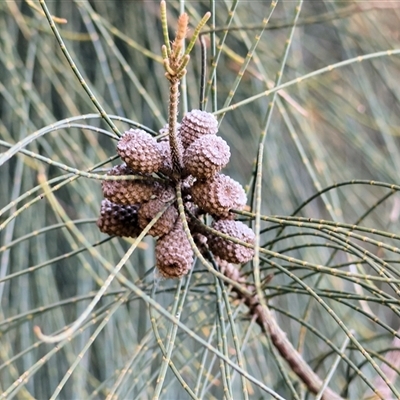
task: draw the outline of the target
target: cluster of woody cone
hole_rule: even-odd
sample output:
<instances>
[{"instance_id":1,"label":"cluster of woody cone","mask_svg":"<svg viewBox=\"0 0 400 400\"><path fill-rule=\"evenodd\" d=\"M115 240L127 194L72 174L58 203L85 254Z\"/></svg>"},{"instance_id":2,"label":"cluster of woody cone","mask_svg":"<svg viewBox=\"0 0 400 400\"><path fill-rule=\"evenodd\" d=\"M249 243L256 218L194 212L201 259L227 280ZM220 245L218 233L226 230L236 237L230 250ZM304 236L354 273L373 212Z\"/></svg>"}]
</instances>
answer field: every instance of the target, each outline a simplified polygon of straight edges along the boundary
<instances>
[{"instance_id":1,"label":"cluster of woody cone","mask_svg":"<svg viewBox=\"0 0 400 400\"><path fill-rule=\"evenodd\" d=\"M192 266L194 257L193 251L184 229L177 207L175 194L176 174L172 160L169 140L164 138L157 142L155 138L141 129L132 129L125 132L118 142L117 151L124 163L109 169L108 175L118 176L135 175L136 179L126 180L103 180L102 188L105 199L101 202L101 213L97 223L101 231L110 235L137 237L141 232L157 214L165 210L160 218L149 230L147 234L157 237L156 250L156 265L161 275L167 278L174 278L184 276ZM245 263L253 257L253 249L230 241L202 228L198 218L207 213L213 217L212 229L250 244L254 243L254 233L248 226L234 219L233 209L240 210L245 206L247 200L243 186L228 176L220 173L221 169L227 165L230 157L230 148L224 140L216 135L218 129L217 121L213 115L204 111L192 110L184 116L178 129L178 139L182 152L182 167L178 177L181 181L182 193L188 224L192 235L203 246L207 246L216 257L231 263ZM160 133L168 132L168 127L164 127Z\"/></svg>"}]
</instances>

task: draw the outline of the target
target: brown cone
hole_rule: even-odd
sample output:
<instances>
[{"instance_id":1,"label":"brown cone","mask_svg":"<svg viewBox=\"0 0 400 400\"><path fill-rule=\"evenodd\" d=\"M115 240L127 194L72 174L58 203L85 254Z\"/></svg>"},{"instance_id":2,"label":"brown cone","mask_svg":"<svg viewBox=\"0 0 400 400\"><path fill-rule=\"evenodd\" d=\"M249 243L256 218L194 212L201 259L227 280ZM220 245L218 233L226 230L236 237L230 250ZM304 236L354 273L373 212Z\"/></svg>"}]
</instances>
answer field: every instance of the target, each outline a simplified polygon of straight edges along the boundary
<instances>
[{"instance_id":1,"label":"brown cone","mask_svg":"<svg viewBox=\"0 0 400 400\"><path fill-rule=\"evenodd\" d=\"M213 135L204 135L194 141L186 150L184 154L183 161L186 174L190 174L199 179L209 179L217 173L224 167L226 166L229 161L230 155L230 149L227 143L220 137Z\"/></svg>"},{"instance_id":2,"label":"brown cone","mask_svg":"<svg viewBox=\"0 0 400 400\"><path fill-rule=\"evenodd\" d=\"M168 176L172 176L173 172L173 167L171 154L169 141L167 137L167 140L161 140L163 141L157 143L159 151L161 155L161 164L159 170L159 172L163 173L163 174Z\"/></svg>"},{"instance_id":3,"label":"brown cone","mask_svg":"<svg viewBox=\"0 0 400 400\"><path fill-rule=\"evenodd\" d=\"M244 263L251 260L254 255L254 249L237 244L213 234L209 234L208 237L208 244L211 251L217 256L230 263ZM251 228L239 221L227 220L220 220L213 223L212 226L215 230L250 244L254 244L255 235Z\"/></svg>"},{"instance_id":4,"label":"brown cone","mask_svg":"<svg viewBox=\"0 0 400 400\"><path fill-rule=\"evenodd\" d=\"M162 236L168 234L174 226L176 221L178 217L178 211L175 206L172 205L167 208L163 214L158 220L151 228L148 232L149 235L154 236ZM154 199L141 205L138 214L138 224L143 230L157 214L164 208L166 204L162 200L158 199Z\"/></svg>"},{"instance_id":5,"label":"brown cone","mask_svg":"<svg viewBox=\"0 0 400 400\"><path fill-rule=\"evenodd\" d=\"M210 113L204 111L198 110L192 110L185 115L181 121L180 132L183 147L186 148L193 142L200 137L204 135L215 135L218 130L218 123L215 117Z\"/></svg>"},{"instance_id":6,"label":"brown cone","mask_svg":"<svg viewBox=\"0 0 400 400\"><path fill-rule=\"evenodd\" d=\"M120 139L117 146L117 151L120 156L127 165L136 172L146 174L150 174L158 171L162 162L161 154L160 154L156 140L148 133L140 129L131 129L124 134Z\"/></svg>"},{"instance_id":7,"label":"brown cone","mask_svg":"<svg viewBox=\"0 0 400 400\"><path fill-rule=\"evenodd\" d=\"M155 250L156 254L156 265L161 275L167 278L179 278L187 274L192 267L193 261L193 252L189 241L183 229L181 220L179 218L173 229L169 233L158 239Z\"/></svg>"},{"instance_id":8,"label":"brown cone","mask_svg":"<svg viewBox=\"0 0 400 400\"><path fill-rule=\"evenodd\" d=\"M150 178L147 180L118 180L114 181L110 180L104 180L102 183L103 196L115 203L124 205L139 204L152 198L160 194L160 192L164 190L163 186ZM134 172L124 164L113 167L106 175L120 176L125 175L134 175Z\"/></svg>"},{"instance_id":9,"label":"brown cone","mask_svg":"<svg viewBox=\"0 0 400 400\"><path fill-rule=\"evenodd\" d=\"M243 187L237 182L228 176L221 174L216 174L211 180L203 181L196 181L191 188L191 194L194 202L202 209L207 212L220 218L228 218L230 209L241 209L245 206L247 199Z\"/></svg>"},{"instance_id":10,"label":"brown cone","mask_svg":"<svg viewBox=\"0 0 400 400\"><path fill-rule=\"evenodd\" d=\"M100 231L109 235L114 235L124 237L136 237L140 234L141 230L138 224L138 205L122 205L116 204L106 199L101 202L101 207L100 216L97 222L97 226L99 227Z\"/></svg>"}]
</instances>

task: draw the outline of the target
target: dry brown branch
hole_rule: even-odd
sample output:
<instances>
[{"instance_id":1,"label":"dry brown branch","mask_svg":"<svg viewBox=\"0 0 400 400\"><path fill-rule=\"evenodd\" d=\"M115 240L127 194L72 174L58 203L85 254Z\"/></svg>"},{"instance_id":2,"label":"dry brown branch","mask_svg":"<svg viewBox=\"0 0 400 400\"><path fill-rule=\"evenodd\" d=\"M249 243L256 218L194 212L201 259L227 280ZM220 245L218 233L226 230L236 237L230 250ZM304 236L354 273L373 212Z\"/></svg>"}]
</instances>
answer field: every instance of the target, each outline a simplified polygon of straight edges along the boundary
<instances>
[{"instance_id":1,"label":"dry brown branch","mask_svg":"<svg viewBox=\"0 0 400 400\"><path fill-rule=\"evenodd\" d=\"M269 335L273 344L289 365L293 371L306 386L310 392L317 394L322 386L323 382L319 376L314 372L288 339L285 332L279 326L271 310L266 306L262 306L259 301L257 295L250 296L245 294L233 287L231 291L235 292L239 299L242 299L249 309L251 316L255 317L257 323L265 334ZM234 265L218 260L222 273L229 278L238 282L243 283L248 291L254 292L254 287L247 284L245 279L241 276L239 271ZM322 397L323 400L339 400L343 398L329 388L326 388Z\"/></svg>"},{"instance_id":2,"label":"dry brown branch","mask_svg":"<svg viewBox=\"0 0 400 400\"><path fill-rule=\"evenodd\" d=\"M394 384L398 376L398 372L394 369L392 367L399 369L400 367L400 350L391 350L385 355L386 362L382 363L380 367L382 371L385 375L387 379L390 383ZM378 375L374 380L373 386L376 388L376 393L378 394L373 394L369 391L366 395L366 399L371 400L382 398L386 400L395 400L392 392L383 378ZM400 348L400 339L395 336L390 347L395 348ZM400 334L400 329L396 332Z\"/></svg>"}]
</instances>

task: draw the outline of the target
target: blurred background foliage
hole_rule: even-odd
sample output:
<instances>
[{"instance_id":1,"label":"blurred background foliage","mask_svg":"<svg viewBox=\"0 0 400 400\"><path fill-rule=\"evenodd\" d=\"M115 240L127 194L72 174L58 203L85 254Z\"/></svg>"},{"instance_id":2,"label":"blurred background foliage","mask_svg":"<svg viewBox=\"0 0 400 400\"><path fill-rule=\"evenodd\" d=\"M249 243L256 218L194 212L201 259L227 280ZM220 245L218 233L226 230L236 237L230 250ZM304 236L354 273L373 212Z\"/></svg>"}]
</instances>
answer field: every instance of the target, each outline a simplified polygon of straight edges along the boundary
<instances>
[{"instance_id":1,"label":"blurred background foliage","mask_svg":"<svg viewBox=\"0 0 400 400\"><path fill-rule=\"evenodd\" d=\"M233 157L225 171L249 189L249 211L264 216L258 237L263 250L259 266L265 299L288 338L323 380L333 368L329 387L348 399L399 398L400 347L399 342L399 186L400 157L399 8L397 2L316 1L207 1L189 2L167 1L171 36L179 13L186 9L193 28L208 9L214 13L202 35L207 49L207 82L213 69L211 63L214 54L216 86L207 90L207 110L215 112L221 122L219 134L230 144ZM0 112L1 165L0 330L0 398L125 399L247 398L314 398L261 331L249 310L238 297L198 263L190 276L181 282L161 280L154 274L154 240L146 237L127 260L123 259L133 240L105 237L96 226L102 195L99 180L76 175L77 170L102 173L115 164L116 136L103 121L63 55L38 2L8 0L0 3ZM70 1L49 1L50 13L65 21L55 21L71 57L100 103L122 132L137 123L157 132L166 123L168 108L168 87L161 61L162 36L158 1ZM83 325L70 339L55 345L42 343L32 332L36 324L47 334L61 331L79 317L120 260L126 264ZM182 90L180 119L186 110L199 107L202 55L196 44ZM265 145L259 174L262 202L256 210L254 165L261 140ZM215 354L215 348L248 373L245 378ZM160 307L179 317L186 330L173 324ZM249 283L253 282L251 262L241 268ZM174 369L168 368L162 356L168 350ZM270 94L257 96L278 84L283 88ZM392 383L389 389L380 374Z\"/></svg>"}]
</instances>

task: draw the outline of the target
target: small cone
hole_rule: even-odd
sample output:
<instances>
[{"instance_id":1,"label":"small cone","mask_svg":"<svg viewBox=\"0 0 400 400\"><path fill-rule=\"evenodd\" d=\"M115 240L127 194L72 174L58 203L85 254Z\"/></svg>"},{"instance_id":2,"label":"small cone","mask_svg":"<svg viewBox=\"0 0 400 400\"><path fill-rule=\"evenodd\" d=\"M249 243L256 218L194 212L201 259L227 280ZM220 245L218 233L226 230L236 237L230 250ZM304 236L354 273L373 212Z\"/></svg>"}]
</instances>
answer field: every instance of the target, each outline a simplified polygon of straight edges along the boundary
<instances>
[{"instance_id":1,"label":"small cone","mask_svg":"<svg viewBox=\"0 0 400 400\"><path fill-rule=\"evenodd\" d=\"M122 205L116 204L106 199L101 202L101 207L100 216L97 222L97 226L99 227L100 231L109 235L114 235L124 237L136 237L140 234L141 230L138 224L138 205Z\"/></svg>"},{"instance_id":2,"label":"small cone","mask_svg":"<svg viewBox=\"0 0 400 400\"><path fill-rule=\"evenodd\" d=\"M163 186L159 183L150 179L148 180L118 180L114 181L110 180L103 180L102 185L102 190L105 197L114 203L125 205L138 204L149 200L153 197L157 197L163 190ZM129 175L134 175L134 172L124 164L113 167L106 175L118 176Z\"/></svg>"},{"instance_id":3,"label":"small cone","mask_svg":"<svg viewBox=\"0 0 400 400\"><path fill-rule=\"evenodd\" d=\"M198 110L192 110L185 115L181 121L180 132L183 147L186 148L198 138L204 135L215 135L218 130L218 123L215 117L210 113L204 111Z\"/></svg>"},{"instance_id":4,"label":"small cone","mask_svg":"<svg viewBox=\"0 0 400 400\"><path fill-rule=\"evenodd\" d=\"M187 274L192 267L194 258L190 243L182 227L182 223L179 218L173 229L167 234L161 238L158 239L155 250L156 254L156 265L161 275L167 278L179 278Z\"/></svg>"},{"instance_id":5,"label":"small cone","mask_svg":"<svg viewBox=\"0 0 400 400\"><path fill-rule=\"evenodd\" d=\"M169 141L167 137L167 140L163 140L157 143L159 151L161 155L161 164L159 169L159 173L160 172L167 176L172 176L173 172L173 166L171 154Z\"/></svg>"},{"instance_id":6,"label":"small cone","mask_svg":"<svg viewBox=\"0 0 400 400\"><path fill-rule=\"evenodd\" d=\"M250 261L254 255L254 249L252 248L237 244L213 234L208 235L208 244L210 249L215 255L228 262L238 264ZM254 244L255 235L251 228L239 221L227 220L220 220L213 223L212 226L215 230L250 244Z\"/></svg>"},{"instance_id":7,"label":"small cone","mask_svg":"<svg viewBox=\"0 0 400 400\"><path fill-rule=\"evenodd\" d=\"M224 167L226 166L229 161L230 155L230 149L227 143L220 137L213 135L204 135L194 141L186 150L184 154L183 161L186 174L191 175L199 179L208 179L212 177Z\"/></svg>"},{"instance_id":8,"label":"small cone","mask_svg":"<svg viewBox=\"0 0 400 400\"><path fill-rule=\"evenodd\" d=\"M178 211L175 206L172 205L167 208L163 214L158 220L151 228L148 232L149 235L154 236L162 236L168 234L173 228L178 217ZM143 230L157 214L164 208L166 204L162 200L158 199L154 199L141 205L138 214L138 224Z\"/></svg>"},{"instance_id":9,"label":"small cone","mask_svg":"<svg viewBox=\"0 0 400 400\"><path fill-rule=\"evenodd\" d=\"M146 174L150 174L158 171L162 162L161 154L160 154L156 140L148 133L140 129L131 129L124 134L120 139L117 146L117 152L126 164L133 170L138 173Z\"/></svg>"},{"instance_id":10,"label":"small cone","mask_svg":"<svg viewBox=\"0 0 400 400\"><path fill-rule=\"evenodd\" d=\"M218 218L228 218L230 215L229 211L232 209L241 209L245 206L247 199L243 187L237 182L228 176L221 174L216 174L211 180L205 181L196 181L191 188L191 194L194 202L204 211L216 216Z\"/></svg>"}]
</instances>

